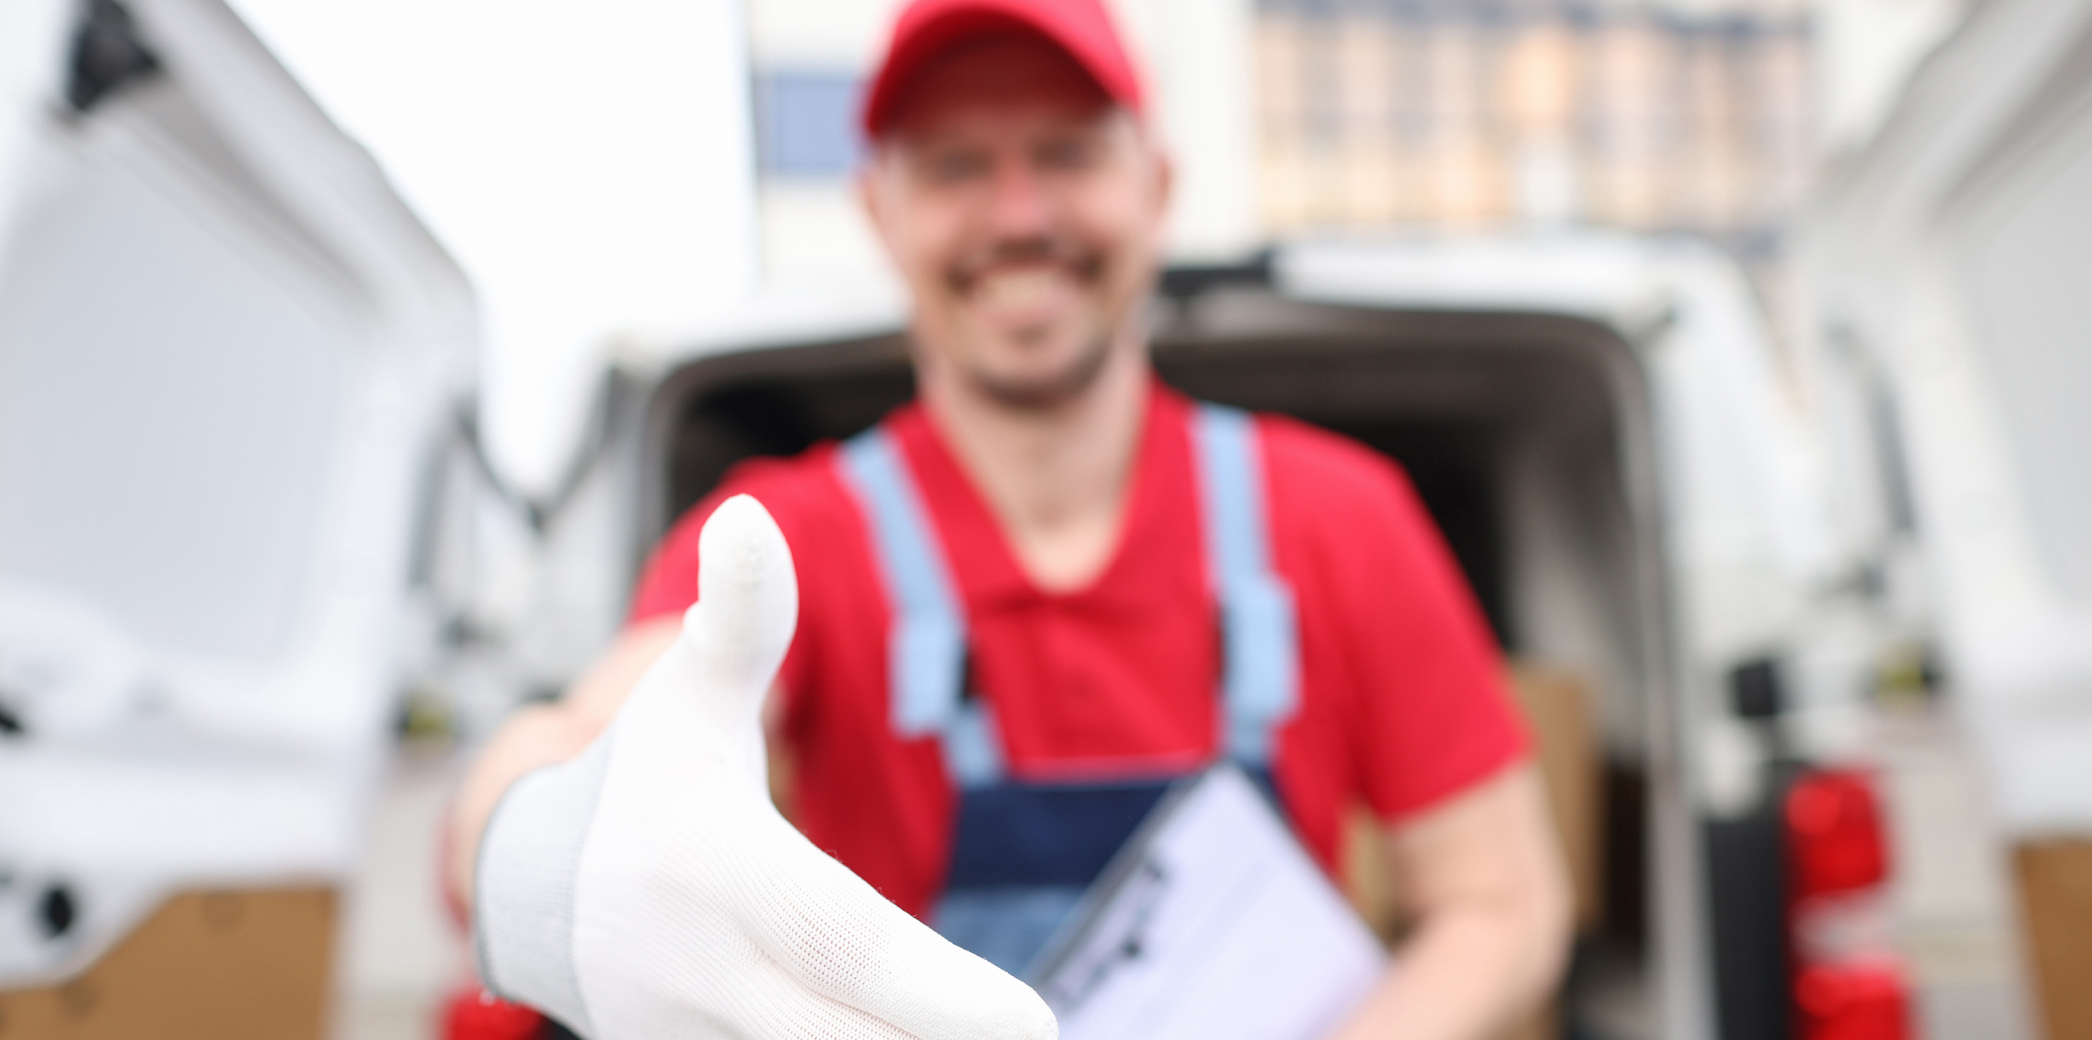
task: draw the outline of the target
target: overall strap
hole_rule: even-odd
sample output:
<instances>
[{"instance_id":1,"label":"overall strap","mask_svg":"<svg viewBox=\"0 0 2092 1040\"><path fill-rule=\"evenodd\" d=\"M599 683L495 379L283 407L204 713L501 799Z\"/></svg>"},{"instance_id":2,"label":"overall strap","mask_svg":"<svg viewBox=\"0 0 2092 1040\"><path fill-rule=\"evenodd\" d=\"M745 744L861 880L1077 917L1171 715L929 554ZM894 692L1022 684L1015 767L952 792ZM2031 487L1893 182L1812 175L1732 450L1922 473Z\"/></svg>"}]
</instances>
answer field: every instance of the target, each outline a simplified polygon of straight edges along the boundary
<instances>
[{"instance_id":1,"label":"overall strap","mask_svg":"<svg viewBox=\"0 0 2092 1040\"><path fill-rule=\"evenodd\" d=\"M963 605L910 470L893 435L881 423L846 441L838 453L838 467L846 485L853 490L870 523L876 565L884 582L892 616L888 652L890 697L894 732L908 738L939 736L950 775L964 787L1000 781L1004 771L993 723L984 701L963 699L967 648Z\"/></svg>"},{"instance_id":2,"label":"overall strap","mask_svg":"<svg viewBox=\"0 0 2092 1040\"><path fill-rule=\"evenodd\" d=\"M1208 569L1218 600L1223 650L1223 750L1229 758L1252 768L1268 768L1277 727L1291 715L1297 703L1298 653L1294 603L1290 589L1271 567L1261 461L1254 419L1242 410L1202 402L1196 408L1192 434L1197 461Z\"/></svg>"},{"instance_id":3,"label":"overall strap","mask_svg":"<svg viewBox=\"0 0 2092 1040\"><path fill-rule=\"evenodd\" d=\"M894 731L904 737L939 736L950 775L964 788L997 783L1006 777L993 717L985 701L963 698L967 649L963 606L911 472L890 432L881 424L846 441L838 454L839 469L870 520L877 567L885 585L893 617L889 640L889 686ZM1255 420L1242 410L1202 403L1193 411L1192 430L1209 573L1218 603L1223 651L1221 748L1226 756L1253 769L1268 769L1275 732L1297 705L1298 657L1294 604L1290 590L1271 566Z\"/></svg>"}]
</instances>

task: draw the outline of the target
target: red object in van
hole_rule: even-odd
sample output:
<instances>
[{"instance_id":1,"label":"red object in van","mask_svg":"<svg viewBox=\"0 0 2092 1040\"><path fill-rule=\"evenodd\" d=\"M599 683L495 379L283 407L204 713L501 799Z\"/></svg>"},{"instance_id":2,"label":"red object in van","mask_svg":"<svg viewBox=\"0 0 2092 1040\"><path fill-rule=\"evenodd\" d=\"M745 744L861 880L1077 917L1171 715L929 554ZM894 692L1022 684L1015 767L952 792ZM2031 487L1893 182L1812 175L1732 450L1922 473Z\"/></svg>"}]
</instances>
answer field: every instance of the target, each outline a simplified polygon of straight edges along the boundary
<instances>
[{"instance_id":1,"label":"red object in van","mask_svg":"<svg viewBox=\"0 0 2092 1040\"><path fill-rule=\"evenodd\" d=\"M1910 1040L1917 1035L1910 1016L1907 978L1892 949L1887 888L1890 864L1881 810L1872 775L1854 769L1821 769L1804 773L1790 786L1783 805L1789 881L1788 928L1794 968L1793 991L1800 1040Z\"/></svg>"},{"instance_id":2,"label":"red object in van","mask_svg":"<svg viewBox=\"0 0 2092 1040\"><path fill-rule=\"evenodd\" d=\"M1909 1040L1916 1035L1909 1018L1906 982L1900 968L1892 962L1804 967L1797 976L1796 991L1802 1037L1806 1040Z\"/></svg>"},{"instance_id":3,"label":"red object in van","mask_svg":"<svg viewBox=\"0 0 2092 1040\"><path fill-rule=\"evenodd\" d=\"M1785 806L1794 899L1799 900L1869 888L1882 884L1888 876L1888 861L1879 806L1871 776L1854 770L1820 770L1805 774L1790 788Z\"/></svg>"},{"instance_id":4,"label":"red object in van","mask_svg":"<svg viewBox=\"0 0 2092 1040\"><path fill-rule=\"evenodd\" d=\"M534 1009L502 1000L475 983L456 990L446 1004L441 1033L443 1040L537 1040L544 1028L544 1017Z\"/></svg>"}]
</instances>

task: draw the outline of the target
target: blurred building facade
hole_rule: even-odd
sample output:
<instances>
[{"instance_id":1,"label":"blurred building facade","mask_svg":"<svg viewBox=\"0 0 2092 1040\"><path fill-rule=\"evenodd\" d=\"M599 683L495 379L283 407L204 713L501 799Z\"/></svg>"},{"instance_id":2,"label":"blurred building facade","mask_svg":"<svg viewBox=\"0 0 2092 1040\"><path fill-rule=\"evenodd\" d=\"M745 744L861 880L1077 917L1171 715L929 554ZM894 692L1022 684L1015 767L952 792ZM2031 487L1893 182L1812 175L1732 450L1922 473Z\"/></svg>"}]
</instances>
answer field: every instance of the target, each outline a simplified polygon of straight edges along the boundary
<instances>
[{"instance_id":1,"label":"blurred building facade","mask_svg":"<svg viewBox=\"0 0 2092 1040\"><path fill-rule=\"evenodd\" d=\"M1599 5L1573 0L1261 0L1255 21L1258 180L1262 222L1274 234L1410 227L1481 229L1518 225L1596 224L1646 232L1702 233L1748 255L1769 251L1802 199L1813 163L1808 13L1792 0L1713 8Z\"/></svg>"}]
</instances>

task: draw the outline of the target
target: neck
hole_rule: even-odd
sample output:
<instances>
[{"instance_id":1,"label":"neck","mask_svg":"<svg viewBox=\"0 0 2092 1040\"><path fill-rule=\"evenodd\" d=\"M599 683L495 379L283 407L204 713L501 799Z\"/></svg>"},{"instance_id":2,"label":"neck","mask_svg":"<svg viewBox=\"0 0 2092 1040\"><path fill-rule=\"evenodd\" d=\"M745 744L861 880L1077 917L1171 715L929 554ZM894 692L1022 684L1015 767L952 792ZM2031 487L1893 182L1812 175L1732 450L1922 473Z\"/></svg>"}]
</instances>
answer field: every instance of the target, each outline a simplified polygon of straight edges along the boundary
<instances>
[{"instance_id":1,"label":"neck","mask_svg":"<svg viewBox=\"0 0 2092 1040\"><path fill-rule=\"evenodd\" d=\"M998 399L943 366L920 365L921 399L929 416L996 517L1021 566L1037 587L1050 591L1070 591L1092 582L1108 564L1116 548L1149 392L1149 367L1140 341L1130 337L1115 345L1094 380L1078 394L1042 407L1020 407Z\"/></svg>"}]
</instances>

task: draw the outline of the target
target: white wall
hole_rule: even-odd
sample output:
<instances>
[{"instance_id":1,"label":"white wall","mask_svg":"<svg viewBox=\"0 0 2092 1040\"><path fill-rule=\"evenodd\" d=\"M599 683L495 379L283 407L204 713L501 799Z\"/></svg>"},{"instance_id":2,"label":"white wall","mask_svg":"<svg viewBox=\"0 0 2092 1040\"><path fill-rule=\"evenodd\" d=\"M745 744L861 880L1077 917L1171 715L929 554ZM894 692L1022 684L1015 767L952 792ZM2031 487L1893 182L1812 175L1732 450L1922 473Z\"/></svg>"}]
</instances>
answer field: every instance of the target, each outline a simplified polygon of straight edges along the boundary
<instances>
[{"instance_id":1,"label":"white wall","mask_svg":"<svg viewBox=\"0 0 2092 1040\"><path fill-rule=\"evenodd\" d=\"M472 277L486 313L487 432L497 461L528 486L549 486L574 440L599 352L617 335L697 323L708 310L745 292L753 276L755 231L743 20L739 0L599 0L586 4L465 0L231 0L235 8L341 126L373 152L398 189Z\"/></svg>"}]
</instances>

